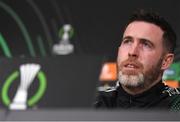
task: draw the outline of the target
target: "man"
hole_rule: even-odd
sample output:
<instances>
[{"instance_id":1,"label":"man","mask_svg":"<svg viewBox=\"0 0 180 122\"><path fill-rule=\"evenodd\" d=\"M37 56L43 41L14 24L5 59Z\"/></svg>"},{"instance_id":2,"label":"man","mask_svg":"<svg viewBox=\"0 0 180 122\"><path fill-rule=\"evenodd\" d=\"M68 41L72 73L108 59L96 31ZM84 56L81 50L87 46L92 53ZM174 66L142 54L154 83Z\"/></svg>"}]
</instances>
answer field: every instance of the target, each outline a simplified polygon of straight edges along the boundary
<instances>
[{"instance_id":1,"label":"man","mask_svg":"<svg viewBox=\"0 0 180 122\"><path fill-rule=\"evenodd\" d=\"M176 34L168 23L161 17L157 14L153 12L149 12L144 10L138 10L130 19L125 29L120 47L119 48L117 60L118 77L117 86L113 89L108 89L105 91L99 93L96 104L96 108L124 108L122 109L131 108L144 108L142 109L150 108L176 110L180 110L180 104L179 91L168 87L163 84L162 79L163 71L169 67L173 61L174 57L174 49L176 45Z\"/></svg>"}]
</instances>

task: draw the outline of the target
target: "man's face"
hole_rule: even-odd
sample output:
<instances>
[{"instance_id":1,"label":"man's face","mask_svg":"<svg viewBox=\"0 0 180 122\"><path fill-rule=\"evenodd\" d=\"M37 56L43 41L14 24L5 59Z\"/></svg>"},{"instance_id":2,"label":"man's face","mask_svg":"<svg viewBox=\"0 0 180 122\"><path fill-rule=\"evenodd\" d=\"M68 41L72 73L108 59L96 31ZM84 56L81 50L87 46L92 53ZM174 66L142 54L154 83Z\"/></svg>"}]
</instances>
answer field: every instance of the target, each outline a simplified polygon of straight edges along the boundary
<instances>
[{"instance_id":1,"label":"man's face","mask_svg":"<svg viewBox=\"0 0 180 122\"><path fill-rule=\"evenodd\" d=\"M151 84L160 77L160 76L162 72L161 68L163 57L163 32L160 27L157 26L153 24L141 21L136 21L131 23L130 23L127 27L124 33L122 42L119 48L118 55L117 64L118 62L118 70L119 82L123 85L131 87L135 87L142 86L146 84ZM148 82L150 83L145 83Z\"/></svg>"}]
</instances>

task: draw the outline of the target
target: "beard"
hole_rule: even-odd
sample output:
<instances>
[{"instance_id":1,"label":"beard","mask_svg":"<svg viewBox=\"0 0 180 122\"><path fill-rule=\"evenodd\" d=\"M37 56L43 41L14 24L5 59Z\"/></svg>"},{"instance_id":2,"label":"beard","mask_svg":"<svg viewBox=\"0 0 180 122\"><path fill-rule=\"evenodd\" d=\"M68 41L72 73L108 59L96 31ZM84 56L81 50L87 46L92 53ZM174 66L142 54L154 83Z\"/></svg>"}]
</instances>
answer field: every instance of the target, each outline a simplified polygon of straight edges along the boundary
<instances>
[{"instance_id":1,"label":"beard","mask_svg":"<svg viewBox=\"0 0 180 122\"><path fill-rule=\"evenodd\" d=\"M143 65L139 62L135 60L131 59L129 59L121 63L121 65L117 68L119 69L118 76L118 82L123 85L130 88L145 87L146 87L151 84L158 79L158 78L162 72L161 69L162 62L162 58L161 57L157 64L152 66L148 71L144 72L143 71ZM128 63L129 62L135 62L136 64L141 70L134 72L123 71L122 68L126 63Z\"/></svg>"},{"instance_id":2,"label":"beard","mask_svg":"<svg viewBox=\"0 0 180 122\"><path fill-rule=\"evenodd\" d=\"M118 76L118 82L125 86L130 87L138 87L143 85L144 83L144 75L142 73L138 73L138 75L127 75L122 73L122 71L119 71Z\"/></svg>"}]
</instances>

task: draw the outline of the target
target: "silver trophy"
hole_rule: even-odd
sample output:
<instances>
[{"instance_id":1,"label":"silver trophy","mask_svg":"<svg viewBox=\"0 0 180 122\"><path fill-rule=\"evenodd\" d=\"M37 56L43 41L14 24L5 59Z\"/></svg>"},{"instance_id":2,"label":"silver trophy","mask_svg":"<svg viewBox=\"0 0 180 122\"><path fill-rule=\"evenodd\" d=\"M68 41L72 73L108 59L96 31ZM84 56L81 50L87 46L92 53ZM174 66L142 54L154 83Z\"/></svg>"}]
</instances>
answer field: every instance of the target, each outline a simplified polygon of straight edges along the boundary
<instances>
[{"instance_id":1,"label":"silver trophy","mask_svg":"<svg viewBox=\"0 0 180 122\"><path fill-rule=\"evenodd\" d=\"M18 87L17 91L13 100L9 107L12 110L25 110L27 107L27 101L28 93L28 89L32 83L35 77L39 71L40 69L40 65L38 64L25 64L20 66L20 85Z\"/></svg>"},{"instance_id":2,"label":"silver trophy","mask_svg":"<svg viewBox=\"0 0 180 122\"><path fill-rule=\"evenodd\" d=\"M67 55L73 52L74 51L74 47L71 43L70 45L70 38L71 38L73 34L71 33L73 33L73 29L71 25L69 24L65 24L61 30L59 31L61 32L60 35L61 40L60 40L59 44L55 44L53 47L53 53L57 55Z\"/></svg>"}]
</instances>

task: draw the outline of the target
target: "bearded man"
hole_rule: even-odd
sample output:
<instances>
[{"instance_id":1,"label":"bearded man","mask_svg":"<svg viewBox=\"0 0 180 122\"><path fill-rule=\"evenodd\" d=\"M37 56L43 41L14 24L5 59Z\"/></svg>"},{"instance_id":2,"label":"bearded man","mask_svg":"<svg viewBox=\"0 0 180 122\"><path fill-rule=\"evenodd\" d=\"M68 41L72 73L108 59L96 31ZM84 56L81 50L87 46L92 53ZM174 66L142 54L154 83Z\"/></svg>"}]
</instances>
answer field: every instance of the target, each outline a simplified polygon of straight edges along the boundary
<instances>
[{"instance_id":1,"label":"bearded man","mask_svg":"<svg viewBox=\"0 0 180 122\"><path fill-rule=\"evenodd\" d=\"M96 103L96 108L120 108L124 109L131 108L141 108L145 109L150 108L160 109L179 110L180 108L179 92L175 89L170 88L164 85L162 81L162 76L164 71L172 64L174 57L174 51L176 44L176 35L172 28L166 20L162 17L156 13L151 11L146 11L141 9L135 12L130 19L124 31L123 37L121 43L119 47L117 61L118 77L117 86L113 89L109 89L105 91L99 93Z\"/></svg>"}]
</instances>

